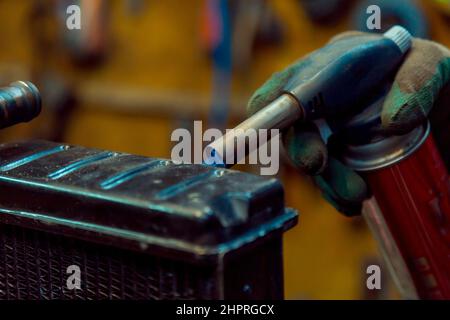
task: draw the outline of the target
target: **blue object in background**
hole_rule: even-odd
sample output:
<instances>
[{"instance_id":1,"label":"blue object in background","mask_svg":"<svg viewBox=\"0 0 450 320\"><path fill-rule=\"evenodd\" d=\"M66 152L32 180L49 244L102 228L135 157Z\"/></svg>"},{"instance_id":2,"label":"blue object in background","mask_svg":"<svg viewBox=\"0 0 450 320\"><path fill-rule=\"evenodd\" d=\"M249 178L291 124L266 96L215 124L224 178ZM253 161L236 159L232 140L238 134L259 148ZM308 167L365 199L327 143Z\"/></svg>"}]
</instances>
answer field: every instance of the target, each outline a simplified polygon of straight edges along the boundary
<instances>
[{"instance_id":1,"label":"blue object in background","mask_svg":"<svg viewBox=\"0 0 450 320\"><path fill-rule=\"evenodd\" d=\"M339 20L344 13L347 12L348 7L352 5L353 0L300 0L299 2L303 7L311 20L318 23L331 24Z\"/></svg>"},{"instance_id":2,"label":"blue object in background","mask_svg":"<svg viewBox=\"0 0 450 320\"><path fill-rule=\"evenodd\" d=\"M425 38L429 38L429 26L425 15L415 0L365 0L360 2L354 11L353 16L353 23L356 29L361 31L368 32L382 33L384 32L394 25L400 25L407 29L414 37ZM380 7L381 11L381 30L371 30L367 28L367 19L371 16L367 12L367 8L372 5L376 5Z\"/></svg>"},{"instance_id":3,"label":"blue object in background","mask_svg":"<svg viewBox=\"0 0 450 320\"><path fill-rule=\"evenodd\" d=\"M210 15L219 21L213 22L211 27L219 28L214 32L217 36L217 42L213 44L212 51L213 67L212 104L209 116L209 127L223 129L227 123L229 115L231 90L232 68L232 30L230 13L228 0L208 0L208 10L211 10Z\"/></svg>"}]
</instances>

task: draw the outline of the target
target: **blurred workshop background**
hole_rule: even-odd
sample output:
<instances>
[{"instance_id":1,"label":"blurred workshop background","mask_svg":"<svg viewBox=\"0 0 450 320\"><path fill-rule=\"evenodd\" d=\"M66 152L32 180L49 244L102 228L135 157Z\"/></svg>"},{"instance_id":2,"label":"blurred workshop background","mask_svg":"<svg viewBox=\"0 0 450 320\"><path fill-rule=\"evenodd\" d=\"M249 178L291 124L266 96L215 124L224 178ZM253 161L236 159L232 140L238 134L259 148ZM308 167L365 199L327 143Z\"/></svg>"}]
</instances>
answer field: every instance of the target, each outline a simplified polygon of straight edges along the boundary
<instances>
[{"instance_id":1,"label":"blurred workshop background","mask_svg":"<svg viewBox=\"0 0 450 320\"><path fill-rule=\"evenodd\" d=\"M71 0L0 0L0 85L6 85L15 80L31 80L37 84L43 95L44 110L39 119L0 132L1 142L34 138L47 139L98 148L150 156L170 158L170 133L176 128L190 128L195 120L204 120L210 127L229 128L244 118L246 102L256 88L273 73L309 52L322 46L335 34L350 29L364 30L368 4L378 4L382 10L383 30L396 23L404 24L414 35L432 39L450 45L450 1L368 0L172 0ZM366 290L366 265L382 263L374 242L363 220L344 218L324 201L309 180L285 164L278 175L285 185L287 205L301 212L299 225L285 235L285 290L287 299L343 299L394 298L399 297L389 278L385 279L383 290L373 293ZM78 3L82 9L82 31L68 30L66 26L66 7ZM256 168L244 167L249 171L258 172Z\"/></svg>"}]
</instances>

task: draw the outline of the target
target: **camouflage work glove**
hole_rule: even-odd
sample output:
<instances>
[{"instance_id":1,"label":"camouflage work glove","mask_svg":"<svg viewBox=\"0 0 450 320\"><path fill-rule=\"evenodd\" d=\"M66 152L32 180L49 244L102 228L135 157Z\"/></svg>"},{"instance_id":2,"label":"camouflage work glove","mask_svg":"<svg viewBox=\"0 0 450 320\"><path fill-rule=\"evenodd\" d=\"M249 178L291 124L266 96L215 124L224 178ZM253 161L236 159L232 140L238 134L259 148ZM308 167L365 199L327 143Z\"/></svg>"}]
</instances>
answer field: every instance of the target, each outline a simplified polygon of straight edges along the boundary
<instances>
[{"instance_id":1,"label":"camouflage work glove","mask_svg":"<svg viewBox=\"0 0 450 320\"><path fill-rule=\"evenodd\" d=\"M393 85L384 102L382 113L382 127L389 134L399 135L407 133L425 120L439 94L440 90L450 81L450 50L437 43L420 39L414 39L412 46L397 74ZM361 211L362 201L369 196L367 185L360 175L344 165L330 154L317 129L313 123L302 123L289 128L283 136L283 143L292 162L298 169L307 174L312 176L326 199L339 211L349 216L358 215ZM276 73L261 87L252 96L247 107L247 111L250 115L267 105L280 95L289 81L293 77L309 78L348 49L371 40L378 35L355 32L347 32L334 38L324 47L312 53L280 72Z\"/></svg>"}]
</instances>

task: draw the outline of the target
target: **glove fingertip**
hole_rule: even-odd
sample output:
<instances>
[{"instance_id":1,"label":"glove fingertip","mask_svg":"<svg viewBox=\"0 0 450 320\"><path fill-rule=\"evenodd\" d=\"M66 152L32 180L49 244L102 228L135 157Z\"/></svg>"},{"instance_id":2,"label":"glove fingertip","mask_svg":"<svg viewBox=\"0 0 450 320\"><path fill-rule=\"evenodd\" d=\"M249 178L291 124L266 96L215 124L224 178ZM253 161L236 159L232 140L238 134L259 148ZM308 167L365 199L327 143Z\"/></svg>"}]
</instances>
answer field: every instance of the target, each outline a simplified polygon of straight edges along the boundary
<instances>
[{"instance_id":1,"label":"glove fingertip","mask_svg":"<svg viewBox=\"0 0 450 320\"><path fill-rule=\"evenodd\" d=\"M359 215L361 211L363 201L369 197L369 193L367 185L362 177L357 173L344 165L336 159L330 156L328 163L329 163L325 171L321 175L314 177L315 180L318 186L321 190L326 200L327 200L340 212L347 216L352 216Z\"/></svg>"},{"instance_id":2,"label":"glove fingertip","mask_svg":"<svg viewBox=\"0 0 450 320\"><path fill-rule=\"evenodd\" d=\"M331 157L329 161L329 166L324 174L325 178L329 180L332 187L335 191L337 195L347 203L356 203L361 202L367 198L368 194L368 189L366 184L363 178L357 173L344 165L339 161Z\"/></svg>"},{"instance_id":3,"label":"glove fingertip","mask_svg":"<svg viewBox=\"0 0 450 320\"><path fill-rule=\"evenodd\" d=\"M450 52L444 47L431 41L419 39L414 39L412 48L396 75L394 83L384 102L382 113L382 127L387 133L394 134L405 134L424 122L438 97L441 90L450 80Z\"/></svg>"},{"instance_id":4,"label":"glove fingertip","mask_svg":"<svg viewBox=\"0 0 450 320\"><path fill-rule=\"evenodd\" d=\"M246 111L249 116L252 115L261 109L266 105L266 101L270 98L262 92L257 91L250 99L247 105Z\"/></svg>"},{"instance_id":5,"label":"glove fingertip","mask_svg":"<svg viewBox=\"0 0 450 320\"><path fill-rule=\"evenodd\" d=\"M284 142L290 158L295 166L301 171L309 175L319 175L325 168L328 161L328 152L327 148L316 129L303 124L303 128L291 128L284 137Z\"/></svg>"},{"instance_id":6,"label":"glove fingertip","mask_svg":"<svg viewBox=\"0 0 450 320\"><path fill-rule=\"evenodd\" d=\"M258 111L272 102L282 94L288 81L290 80L300 67L300 62L291 66L280 72L277 72L272 75L270 79L265 82L261 87L257 89L250 99L247 105L247 114L252 115Z\"/></svg>"},{"instance_id":7,"label":"glove fingertip","mask_svg":"<svg viewBox=\"0 0 450 320\"><path fill-rule=\"evenodd\" d=\"M352 203L341 200L333 189L326 181L322 176L316 176L314 180L321 191L323 196L325 200L329 203L339 212L345 216L350 217L360 216L362 209L362 202L358 202Z\"/></svg>"},{"instance_id":8,"label":"glove fingertip","mask_svg":"<svg viewBox=\"0 0 450 320\"><path fill-rule=\"evenodd\" d=\"M382 123L382 129L389 134L401 135L407 133L425 121L428 112L424 108L424 106L430 104L430 100L434 100L426 90L422 92L406 93L402 92L398 85L394 84L383 105L381 117Z\"/></svg>"}]
</instances>

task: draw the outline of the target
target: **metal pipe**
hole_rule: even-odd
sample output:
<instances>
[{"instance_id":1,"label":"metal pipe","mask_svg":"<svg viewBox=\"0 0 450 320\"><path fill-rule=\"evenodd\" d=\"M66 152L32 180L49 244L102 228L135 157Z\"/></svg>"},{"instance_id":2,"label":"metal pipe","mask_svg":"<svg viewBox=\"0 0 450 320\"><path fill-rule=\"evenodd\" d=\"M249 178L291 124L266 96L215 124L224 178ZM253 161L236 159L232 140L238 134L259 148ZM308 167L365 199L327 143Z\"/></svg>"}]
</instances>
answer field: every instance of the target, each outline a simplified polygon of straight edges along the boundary
<instances>
[{"instance_id":1,"label":"metal pipe","mask_svg":"<svg viewBox=\"0 0 450 320\"><path fill-rule=\"evenodd\" d=\"M289 94L283 94L278 98L266 107L262 109L233 129L233 131L229 132L206 147L206 153L209 157L204 161L209 164L224 165L222 166L230 167L241 160L240 158L235 158L234 150L244 150L239 148L245 147L246 152L242 154L243 158L247 154L252 153L257 147L250 144L250 150L247 139L238 139L238 136L245 136L251 130L257 130L264 129L269 130L275 128L285 128L290 126L296 121L303 117L303 110L296 99Z\"/></svg>"},{"instance_id":2,"label":"metal pipe","mask_svg":"<svg viewBox=\"0 0 450 320\"><path fill-rule=\"evenodd\" d=\"M4 88L0 88L0 129L3 128L9 127L18 123L31 121L33 119L38 116L41 110L41 97L39 91L31 82L17 81Z\"/></svg>"}]
</instances>

